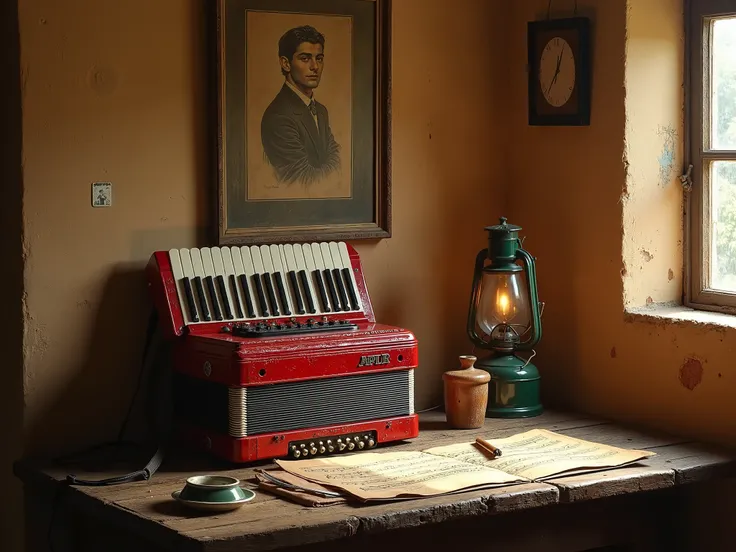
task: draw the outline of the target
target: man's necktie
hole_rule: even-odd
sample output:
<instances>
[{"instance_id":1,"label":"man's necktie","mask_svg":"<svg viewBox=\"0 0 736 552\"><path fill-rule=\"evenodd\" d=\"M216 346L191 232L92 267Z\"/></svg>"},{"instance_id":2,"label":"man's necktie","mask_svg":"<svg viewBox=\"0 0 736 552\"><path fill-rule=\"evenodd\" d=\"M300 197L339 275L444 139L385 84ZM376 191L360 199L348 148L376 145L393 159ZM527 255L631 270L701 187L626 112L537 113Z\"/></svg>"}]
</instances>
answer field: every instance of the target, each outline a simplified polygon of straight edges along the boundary
<instances>
[{"instance_id":1,"label":"man's necktie","mask_svg":"<svg viewBox=\"0 0 736 552\"><path fill-rule=\"evenodd\" d=\"M309 109L312 115L312 116L316 117L317 115L317 111L315 103L314 99L313 101L312 99L310 103L308 106Z\"/></svg>"}]
</instances>

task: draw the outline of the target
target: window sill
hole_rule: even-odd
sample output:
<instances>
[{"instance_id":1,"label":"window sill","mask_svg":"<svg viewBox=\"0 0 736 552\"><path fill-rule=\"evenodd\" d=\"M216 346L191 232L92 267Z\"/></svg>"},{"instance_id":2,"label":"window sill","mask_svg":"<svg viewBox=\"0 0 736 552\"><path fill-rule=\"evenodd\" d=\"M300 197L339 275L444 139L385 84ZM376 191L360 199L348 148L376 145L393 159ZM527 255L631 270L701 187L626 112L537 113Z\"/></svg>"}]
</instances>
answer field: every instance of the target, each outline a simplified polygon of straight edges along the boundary
<instances>
[{"instance_id":1,"label":"window sill","mask_svg":"<svg viewBox=\"0 0 736 552\"><path fill-rule=\"evenodd\" d=\"M638 322L661 323L665 320L680 323L690 323L696 326L710 327L714 329L736 328L736 315L693 309L685 306L666 303L662 303L626 309L625 322Z\"/></svg>"}]
</instances>

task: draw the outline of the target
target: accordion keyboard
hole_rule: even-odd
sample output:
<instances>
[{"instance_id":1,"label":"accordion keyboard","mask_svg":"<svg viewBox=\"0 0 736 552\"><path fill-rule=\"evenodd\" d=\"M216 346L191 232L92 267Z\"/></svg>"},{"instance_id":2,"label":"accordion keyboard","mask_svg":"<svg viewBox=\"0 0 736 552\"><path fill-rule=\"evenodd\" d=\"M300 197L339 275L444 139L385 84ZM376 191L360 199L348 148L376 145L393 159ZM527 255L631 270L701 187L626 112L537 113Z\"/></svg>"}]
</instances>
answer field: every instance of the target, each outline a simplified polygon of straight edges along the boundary
<instances>
[{"instance_id":1,"label":"accordion keyboard","mask_svg":"<svg viewBox=\"0 0 736 552\"><path fill-rule=\"evenodd\" d=\"M363 310L348 250L344 242L322 242L320 243L171 249L168 253L185 324L193 325L218 321L231 322L252 322L266 324L268 320L301 316L323 317L328 314L343 313L359 313Z\"/></svg>"}]
</instances>

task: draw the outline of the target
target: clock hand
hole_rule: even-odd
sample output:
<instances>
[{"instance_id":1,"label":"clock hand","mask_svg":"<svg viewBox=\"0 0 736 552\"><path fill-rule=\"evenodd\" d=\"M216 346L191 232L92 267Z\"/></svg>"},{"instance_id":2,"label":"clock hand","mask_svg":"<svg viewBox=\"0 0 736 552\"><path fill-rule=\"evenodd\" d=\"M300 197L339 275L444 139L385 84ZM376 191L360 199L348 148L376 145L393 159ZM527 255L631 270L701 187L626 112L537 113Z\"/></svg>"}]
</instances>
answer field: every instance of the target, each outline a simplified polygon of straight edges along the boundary
<instances>
[{"instance_id":1,"label":"clock hand","mask_svg":"<svg viewBox=\"0 0 736 552\"><path fill-rule=\"evenodd\" d=\"M554 75L549 85L547 90L547 94L549 94L550 91L555 82L556 82L558 74L559 74L559 66L556 70Z\"/></svg>"},{"instance_id":2,"label":"clock hand","mask_svg":"<svg viewBox=\"0 0 736 552\"><path fill-rule=\"evenodd\" d=\"M547 91L547 95L550 91L552 86L556 81L560 71L560 68L562 55L564 51L564 43L562 49L560 52L558 56L556 66L555 73L551 81Z\"/></svg>"},{"instance_id":3,"label":"clock hand","mask_svg":"<svg viewBox=\"0 0 736 552\"><path fill-rule=\"evenodd\" d=\"M557 59L556 69L556 73L559 73L561 62L562 55L564 51L564 43L562 49L560 52Z\"/></svg>"}]
</instances>

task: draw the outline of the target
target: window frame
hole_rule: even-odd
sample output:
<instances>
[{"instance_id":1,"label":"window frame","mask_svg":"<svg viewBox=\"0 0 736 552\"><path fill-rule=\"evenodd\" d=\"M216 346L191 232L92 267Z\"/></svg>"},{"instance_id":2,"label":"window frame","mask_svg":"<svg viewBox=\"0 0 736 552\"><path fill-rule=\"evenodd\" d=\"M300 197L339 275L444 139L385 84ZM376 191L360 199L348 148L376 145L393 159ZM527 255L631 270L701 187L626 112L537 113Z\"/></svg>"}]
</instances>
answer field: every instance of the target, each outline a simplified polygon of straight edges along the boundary
<instances>
[{"instance_id":1,"label":"window frame","mask_svg":"<svg viewBox=\"0 0 736 552\"><path fill-rule=\"evenodd\" d=\"M703 47L711 38L711 20L723 16L736 16L736 0L685 0L685 150L691 166L692 189L686 194L685 213L685 261L684 304L691 308L736 314L736 294L709 288L710 240L710 219L708 212L710 205L710 179L703 169L706 163L719 160L736 161L736 150L715 150L705 147L705 135L710 132L710 113L705 113L711 105L704 100L710 96L710 74L703 69L710 67L710 48Z\"/></svg>"}]
</instances>

